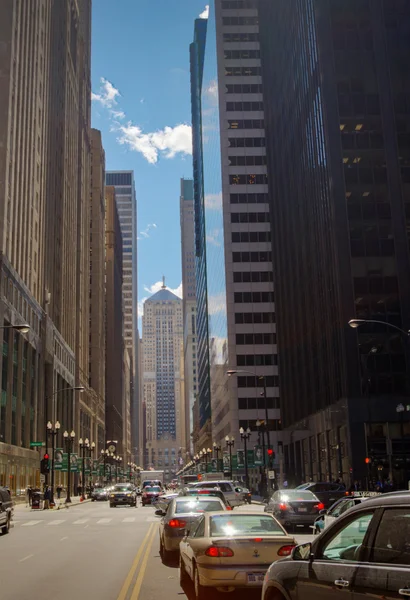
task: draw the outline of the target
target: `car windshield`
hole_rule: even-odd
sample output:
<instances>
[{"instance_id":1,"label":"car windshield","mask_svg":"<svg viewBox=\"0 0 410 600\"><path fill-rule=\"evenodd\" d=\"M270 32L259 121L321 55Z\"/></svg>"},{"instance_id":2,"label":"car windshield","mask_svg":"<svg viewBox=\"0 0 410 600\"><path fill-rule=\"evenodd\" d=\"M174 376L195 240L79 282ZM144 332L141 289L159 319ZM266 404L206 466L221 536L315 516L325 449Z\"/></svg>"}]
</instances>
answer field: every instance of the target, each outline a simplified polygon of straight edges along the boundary
<instances>
[{"instance_id":1,"label":"car windshield","mask_svg":"<svg viewBox=\"0 0 410 600\"><path fill-rule=\"evenodd\" d=\"M297 490L301 490L306 489L311 485L313 484L310 483L304 483L306 484L302 484L298 486L297 485L295 489Z\"/></svg>"},{"instance_id":2,"label":"car windshield","mask_svg":"<svg viewBox=\"0 0 410 600\"><path fill-rule=\"evenodd\" d=\"M204 512L220 511L223 510L223 506L219 500L187 500L183 501L176 501L175 513L186 513L193 512L197 513Z\"/></svg>"},{"instance_id":3,"label":"car windshield","mask_svg":"<svg viewBox=\"0 0 410 600\"><path fill-rule=\"evenodd\" d=\"M316 496L312 492L305 490L290 490L280 494L279 499L281 502L285 502L289 501L291 502L306 501L317 501Z\"/></svg>"},{"instance_id":4,"label":"car windshield","mask_svg":"<svg viewBox=\"0 0 410 600\"><path fill-rule=\"evenodd\" d=\"M210 518L210 533L212 537L219 536L238 536L251 534L265 534L286 535L285 531L274 518L263 514L259 515L246 515L246 513L234 515L230 512L229 515L219 515Z\"/></svg>"},{"instance_id":5,"label":"car windshield","mask_svg":"<svg viewBox=\"0 0 410 600\"><path fill-rule=\"evenodd\" d=\"M125 485L124 486L118 485L116 485L113 491L116 492L130 492L132 491L130 487Z\"/></svg>"},{"instance_id":6,"label":"car windshield","mask_svg":"<svg viewBox=\"0 0 410 600\"><path fill-rule=\"evenodd\" d=\"M161 490L159 486L149 486L145 488L145 491L151 493L158 492L162 491Z\"/></svg>"}]
</instances>

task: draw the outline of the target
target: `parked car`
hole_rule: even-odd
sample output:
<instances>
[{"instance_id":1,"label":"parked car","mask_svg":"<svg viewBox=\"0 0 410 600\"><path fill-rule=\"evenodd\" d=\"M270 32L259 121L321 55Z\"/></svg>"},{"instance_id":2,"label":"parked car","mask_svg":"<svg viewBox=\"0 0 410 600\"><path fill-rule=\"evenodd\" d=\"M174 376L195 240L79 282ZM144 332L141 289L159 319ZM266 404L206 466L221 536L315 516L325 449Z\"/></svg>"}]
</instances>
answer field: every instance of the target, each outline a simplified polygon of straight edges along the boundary
<instances>
[{"instance_id":1,"label":"parked car","mask_svg":"<svg viewBox=\"0 0 410 600\"><path fill-rule=\"evenodd\" d=\"M136 493L133 487L126 484L116 484L113 488L109 494L110 507L115 507L121 505L127 505L135 507L137 506L137 498Z\"/></svg>"},{"instance_id":2,"label":"parked car","mask_svg":"<svg viewBox=\"0 0 410 600\"><path fill-rule=\"evenodd\" d=\"M329 508L335 501L341 498L346 496L348 493L344 485L342 484L327 482L309 482L296 487L297 490L306 490L312 492L325 506L325 508Z\"/></svg>"},{"instance_id":3,"label":"parked car","mask_svg":"<svg viewBox=\"0 0 410 600\"><path fill-rule=\"evenodd\" d=\"M108 495L109 493L107 489L105 488L94 488L91 493L91 501L104 501L108 499Z\"/></svg>"},{"instance_id":4,"label":"parked car","mask_svg":"<svg viewBox=\"0 0 410 600\"><path fill-rule=\"evenodd\" d=\"M292 489L287 489L283 490L279 490L274 493L265 507L265 512L270 512L280 523L286 527L295 526L312 526L320 512L325 508L324 504L311 492L306 490Z\"/></svg>"},{"instance_id":5,"label":"parked car","mask_svg":"<svg viewBox=\"0 0 410 600\"><path fill-rule=\"evenodd\" d=\"M143 488L142 499L142 505L144 506L156 503L158 499L158 498L162 492L161 488L158 486L147 486Z\"/></svg>"},{"instance_id":6,"label":"parked car","mask_svg":"<svg viewBox=\"0 0 410 600\"><path fill-rule=\"evenodd\" d=\"M180 543L180 578L182 586L189 578L193 581L197 600L205 600L213 597L210 588L223 592L233 591L238 588L254 588L261 587L268 567L272 560L290 555L295 545L294 536L289 536L279 522L270 515L262 513L217 513L207 512L192 526Z\"/></svg>"},{"instance_id":7,"label":"parked car","mask_svg":"<svg viewBox=\"0 0 410 600\"><path fill-rule=\"evenodd\" d=\"M347 497L339 499L329 509L325 509L321 511L322 514L315 520L314 527L314 533L319 534L344 513L351 508L371 497L375 497L381 494L377 492L357 492L359 493L354 493Z\"/></svg>"},{"instance_id":8,"label":"parked car","mask_svg":"<svg viewBox=\"0 0 410 600\"><path fill-rule=\"evenodd\" d=\"M181 539L184 537L186 531L197 518L206 511L209 512L220 512L226 509L226 505L217 497L204 496L198 497L184 496L180 496L171 501L166 511L163 511L163 518L161 519L159 532L160 538L160 553L165 560L171 552L178 552Z\"/></svg>"},{"instance_id":9,"label":"parked car","mask_svg":"<svg viewBox=\"0 0 410 600\"><path fill-rule=\"evenodd\" d=\"M235 491L234 484L230 481L222 480L220 481L205 481L197 483L190 485L190 490L195 490L215 488L219 488L223 493L225 497L233 508L242 504L244 504L240 493Z\"/></svg>"},{"instance_id":10,"label":"parked car","mask_svg":"<svg viewBox=\"0 0 410 600\"><path fill-rule=\"evenodd\" d=\"M0 490L0 527L2 534L6 534L9 532L14 509L13 506L13 502L9 491L7 488L1 487Z\"/></svg>"}]
</instances>

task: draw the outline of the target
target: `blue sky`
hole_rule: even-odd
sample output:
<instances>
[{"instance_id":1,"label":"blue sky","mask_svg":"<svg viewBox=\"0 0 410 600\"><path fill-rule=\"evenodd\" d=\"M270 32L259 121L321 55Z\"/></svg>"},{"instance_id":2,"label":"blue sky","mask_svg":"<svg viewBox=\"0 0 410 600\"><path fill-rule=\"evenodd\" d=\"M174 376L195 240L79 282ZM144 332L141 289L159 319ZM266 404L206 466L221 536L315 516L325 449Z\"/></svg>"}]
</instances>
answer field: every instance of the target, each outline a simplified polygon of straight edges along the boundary
<instances>
[{"instance_id":1,"label":"blue sky","mask_svg":"<svg viewBox=\"0 0 410 600\"><path fill-rule=\"evenodd\" d=\"M92 32L92 126L102 131L107 170L123 169L135 171L138 220L138 284L140 301L156 290L164 274L169 287L176 290L181 284L181 265L179 211L180 177L192 178L190 85L189 78L189 46L193 36L194 21L205 9L207 0L94 0Z\"/></svg>"}]
</instances>

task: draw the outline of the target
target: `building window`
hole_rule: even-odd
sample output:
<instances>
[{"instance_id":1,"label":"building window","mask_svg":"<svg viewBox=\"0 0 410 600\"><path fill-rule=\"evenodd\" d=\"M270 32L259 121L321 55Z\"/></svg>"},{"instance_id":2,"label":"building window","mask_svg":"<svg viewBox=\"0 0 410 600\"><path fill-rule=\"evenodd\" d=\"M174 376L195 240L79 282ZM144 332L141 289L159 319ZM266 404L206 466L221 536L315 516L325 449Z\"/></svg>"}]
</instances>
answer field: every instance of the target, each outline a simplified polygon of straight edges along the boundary
<instances>
[{"instance_id":1,"label":"building window","mask_svg":"<svg viewBox=\"0 0 410 600\"><path fill-rule=\"evenodd\" d=\"M224 87L226 87L226 93L229 94L235 93L236 94L245 94L249 93L254 94L259 94L263 93L263 88L262 84L228 84Z\"/></svg>"},{"instance_id":2,"label":"building window","mask_svg":"<svg viewBox=\"0 0 410 600\"><path fill-rule=\"evenodd\" d=\"M267 174L238 174L234 175L229 175L229 181L230 185L262 185L268 183L268 179Z\"/></svg>"},{"instance_id":3,"label":"building window","mask_svg":"<svg viewBox=\"0 0 410 600\"><path fill-rule=\"evenodd\" d=\"M244 313L235 313L235 324L251 324L274 323L276 322L275 315L273 312L248 312Z\"/></svg>"},{"instance_id":4,"label":"building window","mask_svg":"<svg viewBox=\"0 0 410 600\"><path fill-rule=\"evenodd\" d=\"M266 223L270 222L270 213L266 213L262 212L255 213L251 212L241 213L231 213L231 223Z\"/></svg>"},{"instance_id":5,"label":"building window","mask_svg":"<svg viewBox=\"0 0 410 600\"><path fill-rule=\"evenodd\" d=\"M269 231L264 231L260 232L256 231L257 232L232 232L231 237L233 243L257 243L270 242L271 238L271 235Z\"/></svg>"},{"instance_id":6,"label":"building window","mask_svg":"<svg viewBox=\"0 0 410 600\"><path fill-rule=\"evenodd\" d=\"M228 120L228 129L264 129L264 119L257 119L239 120Z\"/></svg>"},{"instance_id":7,"label":"building window","mask_svg":"<svg viewBox=\"0 0 410 600\"><path fill-rule=\"evenodd\" d=\"M266 141L264 137L258 137L256 138L229 138L229 143L230 147L234 148L255 147L265 147Z\"/></svg>"},{"instance_id":8,"label":"building window","mask_svg":"<svg viewBox=\"0 0 410 600\"><path fill-rule=\"evenodd\" d=\"M266 155L252 155L250 156L229 156L230 166L265 166L267 161L266 160Z\"/></svg>"}]
</instances>

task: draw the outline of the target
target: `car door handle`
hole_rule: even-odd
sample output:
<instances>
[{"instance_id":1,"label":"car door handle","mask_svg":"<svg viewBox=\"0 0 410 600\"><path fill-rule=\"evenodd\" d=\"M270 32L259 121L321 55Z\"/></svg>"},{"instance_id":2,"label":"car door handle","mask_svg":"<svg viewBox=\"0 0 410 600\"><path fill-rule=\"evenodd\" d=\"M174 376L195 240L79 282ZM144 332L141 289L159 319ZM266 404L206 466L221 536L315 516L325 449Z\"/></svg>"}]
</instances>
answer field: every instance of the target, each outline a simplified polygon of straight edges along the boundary
<instances>
[{"instance_id":1,"label":"car door handle","mask_svg":"<svg viewBox=\"0 0 410 600\"><path fill-rule=\"evenodd\" d=\"M400 595L409 596L410 596L410 588L401 588L403 589L399 589L398 592Z\"/></svg>"},{"instance_id":2,"label":"car door handle","mask_svg":"<svg viewBox=\"0 0 410 600\"><path fill-rule=\"evenodd\" d=\"M345 580L342 578L343 579L338 579L334 581L334 583L336 586L344 588L349 586L350 584L350 582Z\"/></svg>"}]
</instances>

